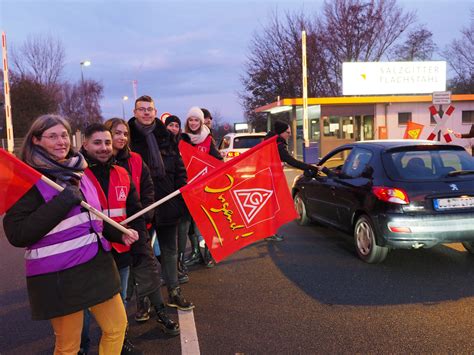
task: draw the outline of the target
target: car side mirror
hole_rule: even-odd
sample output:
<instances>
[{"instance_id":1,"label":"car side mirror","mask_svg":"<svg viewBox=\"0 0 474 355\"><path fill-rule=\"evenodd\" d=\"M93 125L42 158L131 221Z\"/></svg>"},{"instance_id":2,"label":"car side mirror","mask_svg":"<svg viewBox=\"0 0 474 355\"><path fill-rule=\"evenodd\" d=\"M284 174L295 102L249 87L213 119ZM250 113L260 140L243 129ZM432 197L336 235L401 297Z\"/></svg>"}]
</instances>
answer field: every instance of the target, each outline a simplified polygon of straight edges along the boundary
<instances>
[{"instance_id":1,"label":"car side mirror","mask_svg":"<svg viewBox=\"0 0 474 355\"><path fill-rule=\"evenodd\" d=\"M370 166L366 166L362 172L361 175L361 177L366 178L372 178L374 171L374 169Z\"/></svg>"},{"instance_id":2,"label":"car side mirror","mask_svg":"<svg viewBox=\"0 0 474 355\"><path fill-rule=\"evenodd\" d=\"M304 169L303 175L308 178L315 178L317 176L317 172L314 171L310 169L306 169L305 171Z\"/></svg>"}]
</instances>

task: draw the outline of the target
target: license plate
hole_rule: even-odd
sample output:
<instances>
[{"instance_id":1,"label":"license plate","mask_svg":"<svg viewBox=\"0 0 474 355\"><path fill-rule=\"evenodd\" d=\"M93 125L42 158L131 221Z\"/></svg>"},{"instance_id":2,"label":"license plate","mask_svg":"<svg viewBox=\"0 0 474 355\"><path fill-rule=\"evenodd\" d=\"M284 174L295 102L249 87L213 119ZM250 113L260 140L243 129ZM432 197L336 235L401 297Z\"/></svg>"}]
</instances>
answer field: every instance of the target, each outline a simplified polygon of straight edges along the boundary
<instances>
[{"instance_id":1,"label":"license plate","mask_svg":"<svg viewBox=\"0 0 474 355\"><path fill-rule=\"evenodd\" d=\"M459 209L470 208L474 208L474 197L456 197L454 198L450 198L434 199L434 206L435 210Z\"/></svg>"}]
</instances>

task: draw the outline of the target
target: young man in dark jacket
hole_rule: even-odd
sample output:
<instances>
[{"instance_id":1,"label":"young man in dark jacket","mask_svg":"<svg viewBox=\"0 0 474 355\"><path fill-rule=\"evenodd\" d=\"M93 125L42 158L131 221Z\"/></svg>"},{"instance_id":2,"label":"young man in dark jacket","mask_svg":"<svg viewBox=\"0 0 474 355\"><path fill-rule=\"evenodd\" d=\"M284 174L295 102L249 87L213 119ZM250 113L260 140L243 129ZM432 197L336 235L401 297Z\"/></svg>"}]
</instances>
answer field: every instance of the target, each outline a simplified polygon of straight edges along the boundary
<instances>
[{"instance_id":1,"label":"young man in dark jacket","mask_svg":"<svg viewBox=\"0 0 474 355\"><path fill-rule=\"evenodd\" d=\"M157 201L184 186L187 180L186 171L178 149L176 141L160 120L156 118L156 110L153 99L148 96L141 96L135 101L134 117L129 120L130 134L130 144L131 150L139 154L150 169L155 191L155 200ZM175 307L181 310L188 310L195 308L193 304L185 299L179 286L177 264L178 257L177 252L177 229L178 223L184 212L184 201L179 198L174 198L155 208L155 228L161 252L161 263L165 282L168 289L169 297L168 306Z\"/></svg>"},{"instance_id":2,"label":"young man in dark jacket","mask_svg":"<svg viewBox=\"0 0 474 355\"><path fill-rule=\"evenodd\" d=\"M135 186L127 171L123 168L113 164L112 143L111 134L103 124L95 123L86 128L84 145L81 151L88 162L91 179L97 186L102 203L102 208L114 219L123 220L141 210L142 208ZM147 296L155 308L159 325L166 334L173 335L179 335L179 325L172 321L165 312L165 308L160 289L160 280L157 262L152 253L147 232L144 218L142 216L129 223L139 233L139 239L131 249L127 250L115 249L113 253L119 271L131 265L131 269L139 295ZM130 353L135 353L130 342L126 340L122 354L126 349ZM122 288L127 288L128 274L122 281ZM123 209L117 206L117 201L126 207L126 213L119 212ZM127 290L122 291L123 299ZM86 174L90 174L86 169Z\"/></svg>"},{"instance_id":3,"label":"young man in dark jacket","mask_svg":"<svg viewBox=\"0 0 474 355\"><path fill-rule=\"evenodd\" d=\"M281 121L275 121L274 126L274 130L267 133L265 140L277 135L277 141L276 139L280 160L298 169L314 171L316 173L321 169L316 166L308 164L298 160L291 156L287 149L288 144L287 142L291 134L291 130L289 124L285 122ZM276 234L272 236L265 239L267 240L278 241L283 241L283 236Z\"/></svg>"}]
</instances>

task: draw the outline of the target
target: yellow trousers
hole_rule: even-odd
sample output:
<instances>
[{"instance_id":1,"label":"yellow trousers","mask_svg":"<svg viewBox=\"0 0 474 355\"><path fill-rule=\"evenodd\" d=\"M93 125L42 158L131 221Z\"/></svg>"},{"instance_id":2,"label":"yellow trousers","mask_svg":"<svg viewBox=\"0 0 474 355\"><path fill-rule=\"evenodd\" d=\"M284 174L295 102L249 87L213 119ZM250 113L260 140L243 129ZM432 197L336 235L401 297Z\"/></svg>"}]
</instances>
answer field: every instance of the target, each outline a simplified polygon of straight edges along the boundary
<instances>
[{"instance_id":1,"label":"yellow trousers","mask_svg":"<svg viewBox=\"0 0 474 355\"><path fill-rule=\"evenodd\" d=\"M116 294L113 298L90 308L90 310L102 330L102 334L99 346L99 355L113 355L120 354L124 339L127 323L127 318L124 306L120 294ZM81 335L83 324L83 309L81 311L61 317L54 318L50 320L55 334L55 355L76 355L80 349Z\"/></svg>"}]
</instances>

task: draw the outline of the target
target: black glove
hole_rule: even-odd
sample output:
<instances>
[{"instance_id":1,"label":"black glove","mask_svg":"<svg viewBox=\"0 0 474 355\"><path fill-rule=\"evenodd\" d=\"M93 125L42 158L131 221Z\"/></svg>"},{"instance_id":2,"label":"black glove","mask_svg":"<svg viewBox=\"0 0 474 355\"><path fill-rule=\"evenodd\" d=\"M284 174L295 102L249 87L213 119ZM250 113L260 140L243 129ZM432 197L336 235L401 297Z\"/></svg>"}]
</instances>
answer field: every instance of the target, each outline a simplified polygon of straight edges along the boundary
<instances>
[{"instance_id":1,"label":"black glove","mask_svg":"<svg viewBox=\"0 0 474 355\"><path fill-rule=\"evenodd\" d=\"M83 200L83 196L78 186L74 185L67 185L61 193L60 195L67 201L72 203L76 205L80 204Z\"/></svg>"}]
</instances>

